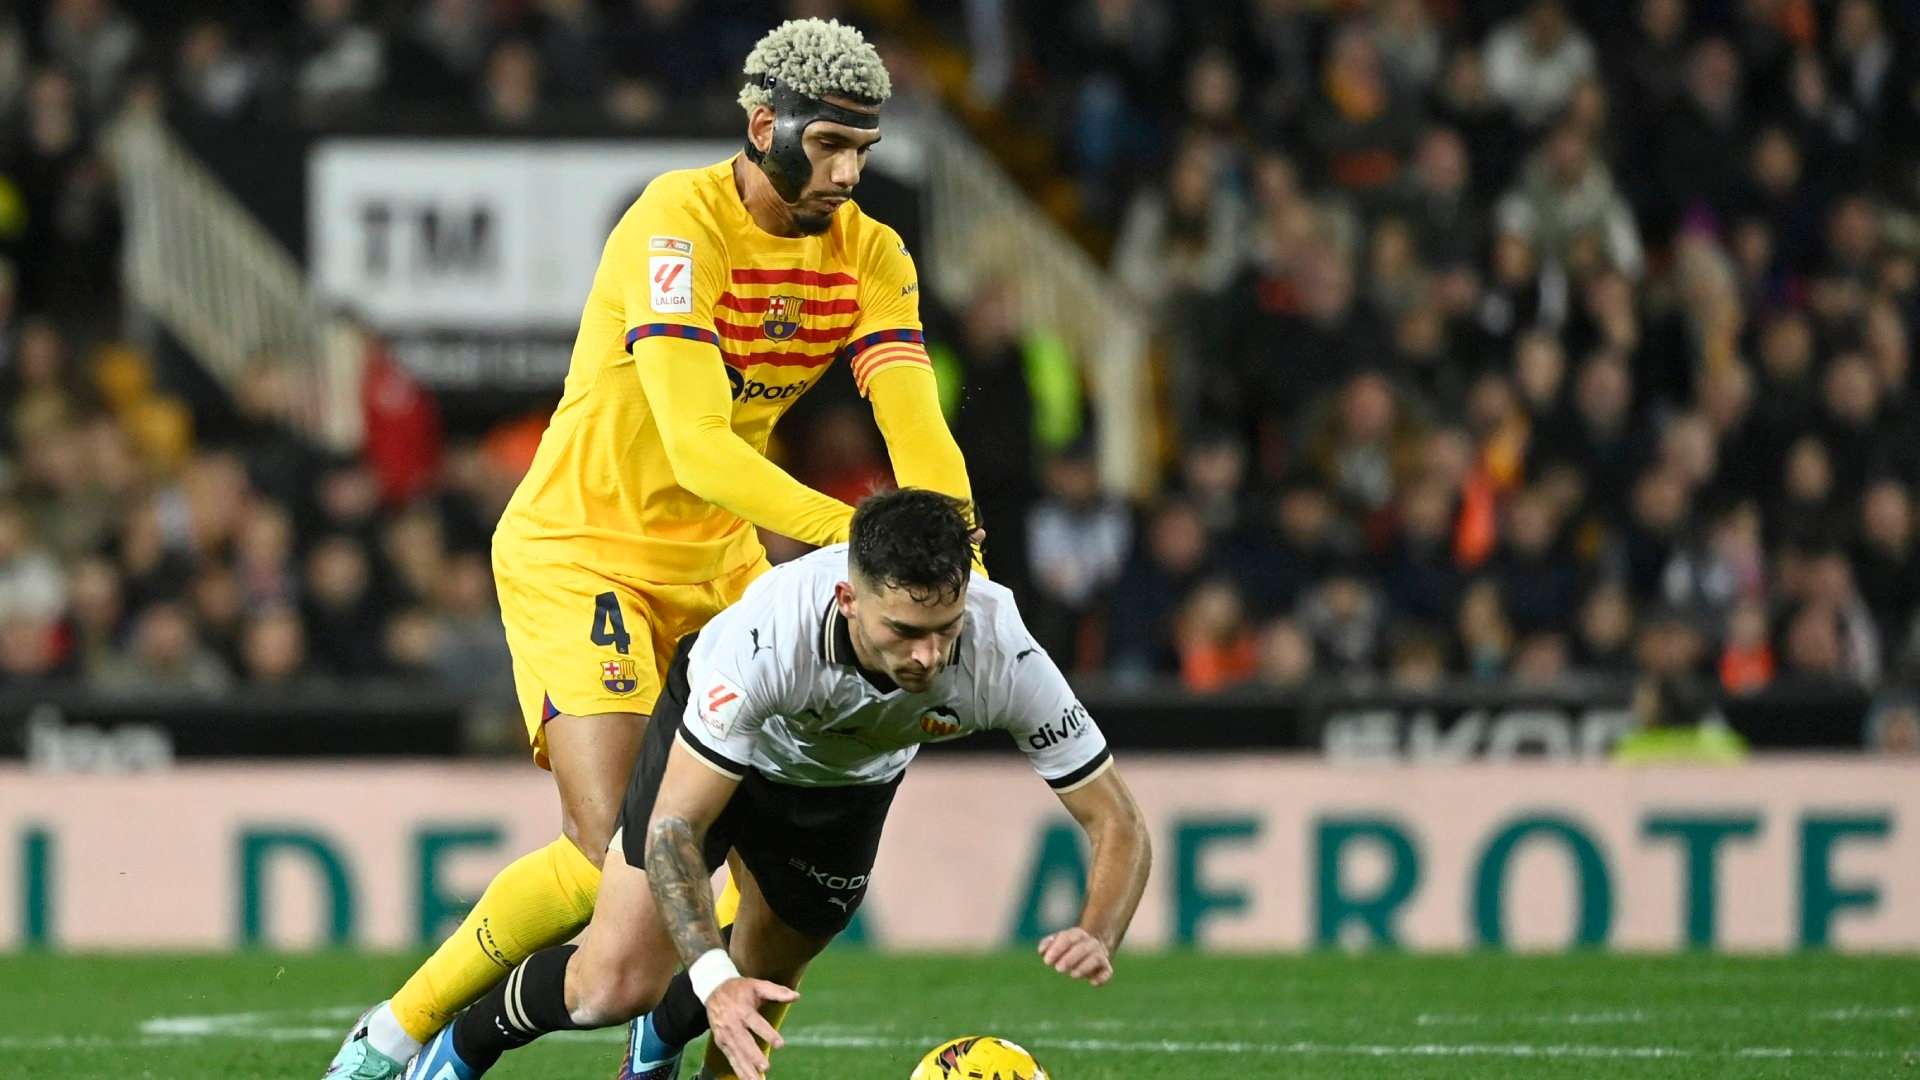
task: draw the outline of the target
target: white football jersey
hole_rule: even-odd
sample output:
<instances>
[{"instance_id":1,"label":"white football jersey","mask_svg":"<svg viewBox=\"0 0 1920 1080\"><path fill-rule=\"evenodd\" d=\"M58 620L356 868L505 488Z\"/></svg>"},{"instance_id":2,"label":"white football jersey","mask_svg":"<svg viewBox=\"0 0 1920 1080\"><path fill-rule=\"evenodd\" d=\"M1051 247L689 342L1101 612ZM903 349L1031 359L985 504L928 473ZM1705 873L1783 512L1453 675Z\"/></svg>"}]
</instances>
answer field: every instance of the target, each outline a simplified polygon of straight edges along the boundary
<instances>
[{"instance_id":1,"label":"white football jersey","mask_svg":"<svg viewBox=\"0 0 1920 1080\"><path fill-rule=\"evenodd\" d=\"M846 621L834 600L836 584L849 578L846 544L821 549L766 572L701 630L688 656L688 700L680 738L709 765L738 779L750 768L774 781L808 787L887 783L906 769L920 745L987 730L1005 730L1054 789L1068 791L1098 775L1110 758L1104 738L1049 655L1032 640L1007 589L975 574L969 586L963 623L948 663L927 691L913 694L857 666Z\"/></svg>"}]
</instances>

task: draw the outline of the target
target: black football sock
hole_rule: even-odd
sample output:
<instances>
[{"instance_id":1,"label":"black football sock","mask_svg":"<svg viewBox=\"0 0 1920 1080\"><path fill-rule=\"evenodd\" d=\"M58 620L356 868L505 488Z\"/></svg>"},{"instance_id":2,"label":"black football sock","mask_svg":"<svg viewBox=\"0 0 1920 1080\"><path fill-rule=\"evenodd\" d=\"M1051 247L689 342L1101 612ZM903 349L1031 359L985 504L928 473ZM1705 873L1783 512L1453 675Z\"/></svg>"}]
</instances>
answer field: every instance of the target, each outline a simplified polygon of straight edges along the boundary
<instances>
[{"instance_id":1,"label":"black football sock","mask_svg":"<svg viewBox=\"0 0 1920 1080\"><path fill-rule=\"evenodd\" d=\"M671 981L662 999L650 1015L653 1034L663 1042L671 1046L684 1047L709 1030L709 1021L704 1004L699 1000L692 987L690 975L683 968ZM730 945L733 923L719 929L724 942Z\"/></svg>"},{"instance_id":2,"label":"black football sock","mask_svg":"<svg viewBox=\"0 0 1920 1080\"><path fill-rule=\"evenodd\" d=\"M565 979L568 960L578 947L569 945L546 949L532 955L456 1020L452 1037L455 1051L466 1064L478 1070L490 1069L505 1052L525 1045L548 1032L576 1029L565 1002Z\"/></svg>"},{"instance_id":3,"label":"black football sock","mask_svg":"<svg viewBox=\"0 0 1920 1080\"><path fill-rule=\"evenodd\" d=\"M694 991L689 974L683 969L673 979L659 1003L650 1014L649 1019L654 1035L669 1046L684 1047L709 1030L709 1019L704 1005Z\"/></svg>"}]
</instances>

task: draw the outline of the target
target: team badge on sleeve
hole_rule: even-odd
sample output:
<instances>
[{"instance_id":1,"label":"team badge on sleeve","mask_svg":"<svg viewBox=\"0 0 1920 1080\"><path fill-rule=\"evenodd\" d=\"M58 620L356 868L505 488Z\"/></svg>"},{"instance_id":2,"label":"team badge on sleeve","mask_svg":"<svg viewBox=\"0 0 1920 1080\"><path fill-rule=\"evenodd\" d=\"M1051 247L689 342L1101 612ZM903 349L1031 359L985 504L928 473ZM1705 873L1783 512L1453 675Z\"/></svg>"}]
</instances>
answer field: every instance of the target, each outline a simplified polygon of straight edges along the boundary
<instances>
[{"instance_id":1,"label":"team badge on sleeve","mask_svg":"<svg viewBox=\"0 0 1920 1080\"><path fill-rule=\"evenodd\" d=\"M690 257L683 255L650 255L649 260L649 275L651 286L651 306L655 312L665 314L685 314L693 311L692 294L693 265Z\"/></svg>"},{"instance_id":2,"label":"team badge on sleeve","mask_svg":"<svg viewBox=\"0 0 1920 1080\"><path fill-rule=\"evenodd\" d=\"M621 695L630 694L637 689L638 683L634 661L628 657L604 661L600 666L602 685L608 692Z\"/></svg>"},{"instance_id":3,"label":"team badge on sleeve","mask_svg":"<svg viewBox=\"0 0 1920 1080\"><path fill-rule=\"evenodd\" d=\"M740 710L744 704L744 694L724 676L716 675L710 682L707 689L700 697L697 708L700 716L710 731L718 738L727 738L731 732Z\"/></svg>"}]
</instances>

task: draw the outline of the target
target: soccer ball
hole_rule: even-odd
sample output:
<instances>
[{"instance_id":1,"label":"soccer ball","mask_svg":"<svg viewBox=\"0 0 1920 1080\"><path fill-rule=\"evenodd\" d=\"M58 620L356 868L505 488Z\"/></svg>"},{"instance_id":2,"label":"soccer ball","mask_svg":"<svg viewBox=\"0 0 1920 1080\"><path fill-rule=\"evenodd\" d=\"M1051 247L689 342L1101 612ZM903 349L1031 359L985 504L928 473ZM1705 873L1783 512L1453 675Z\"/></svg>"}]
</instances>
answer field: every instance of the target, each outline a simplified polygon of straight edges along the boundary
<instances>
[{"instance_id":1,"label":"soccer ball","mask_svg":"<svg viewBox=\"0 0 1920 1080\"><path fill-rule=\"evenodd\" d=\"M946 1042L929 1052L920 1062L909 1080L1049 1080L1048 1073L1024 1048L1007 1040L991 1036L967 1036Z\"/></svg>"}]
</instances>

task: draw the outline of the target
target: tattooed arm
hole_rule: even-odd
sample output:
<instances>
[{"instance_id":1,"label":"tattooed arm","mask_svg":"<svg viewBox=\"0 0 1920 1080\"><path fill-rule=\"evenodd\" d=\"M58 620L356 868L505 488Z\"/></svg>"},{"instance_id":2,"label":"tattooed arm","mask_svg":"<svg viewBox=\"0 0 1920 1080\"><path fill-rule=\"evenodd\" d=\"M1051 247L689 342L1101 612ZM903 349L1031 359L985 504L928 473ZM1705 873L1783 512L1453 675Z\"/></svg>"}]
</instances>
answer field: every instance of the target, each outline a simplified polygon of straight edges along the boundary
<instances>
[{"instance_id":1,"label":"tattooed arm","mask_svg":"<svg viewBox=\"0 0 1920 1080\"><path fill-rule=\"evenodd\" d=\"M742 976L727 955L715 916L709 869L702 853L706 832L734 794L740 780L678 739L670 753L648 828L644 865L657 913L707 1010L714 1043L724 1052L740 1080L760 1080L769 1064L761 1042L778 1048L784 1041L759 1011L763 1003L794 1001L798 995L787 986Z\"/></svg>"},{"instance_id":2,"label":"tattooed arm","mask_svg":"<svg viewBox=\"0 0 1920 1080\"><path fill-rule=\"evenodd\" d=\"M662 816L657 810L649 830L645 868L658 911L683 963L690 966L711 950L725 948L718 929L711 884L701 852L706 823L697 828L686 816L675 814Z\"/></svg>"}]
</instances>

